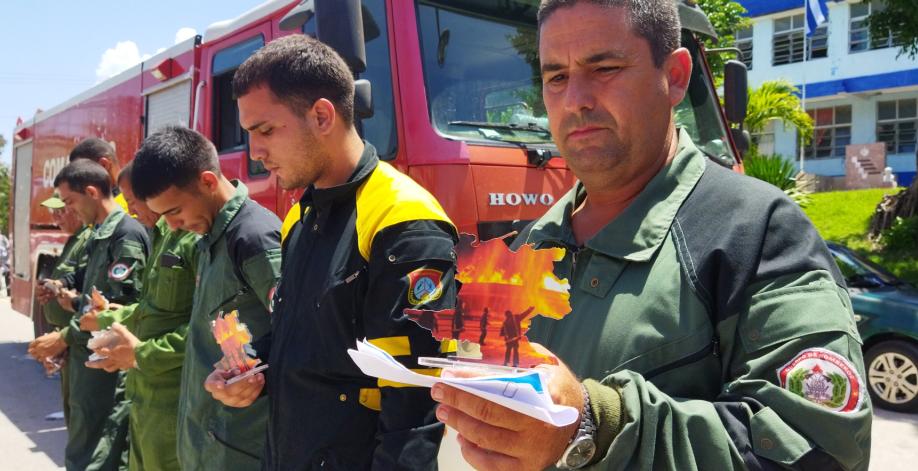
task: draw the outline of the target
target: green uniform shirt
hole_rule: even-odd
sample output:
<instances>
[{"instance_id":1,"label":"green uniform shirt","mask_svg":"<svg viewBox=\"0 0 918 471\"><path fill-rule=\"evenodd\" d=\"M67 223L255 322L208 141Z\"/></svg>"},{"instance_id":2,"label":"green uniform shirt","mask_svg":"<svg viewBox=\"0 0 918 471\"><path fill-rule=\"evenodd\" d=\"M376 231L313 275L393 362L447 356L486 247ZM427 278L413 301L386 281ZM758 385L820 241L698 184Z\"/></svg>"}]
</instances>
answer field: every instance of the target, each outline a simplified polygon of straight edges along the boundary
<instances>
[{"instance_id":1,"label":"green uniform shirt","mask_svg":"<svg viewBox=\"0 0 918 471\"><path fill-rule=\"evenodd\" d=\"M253 337L256 350L258 340L270 331L269 305L273 290L280 276L280 221L276 216L247 197L248 191L244 184L234 181L236 192L216 216L210 232L198 241L198 258L197 281L187 339L179 407L178 442L179 459L183 470L243 470L258 469L264 451L268 405L264 396L247 408L227 407L215 400L203 387L203 383L223 355L212 334L212 322L220 311L238 310L240 321L247 325Z\"/></svg>"},{"instance_id":2,"label":"green uniform shirt","mask_svg":"<svg viewBox=\"0 0 918 471\"><path fill-rule=\"evenodd\" d=\"M556 353L586 384L599 427L596 469L763 469L776 464L811 469L867 469L871 418L864 379L861 346L846 290L825 246L799 208L778 190L709 163L683 131L676 155L621 214L581 247L576 247L571 226L571 213L587 197L580 183L533 225L527 239L538 247L559 246L570 249L558 267L560 277L570 279L572 314L559 321L536 319L528 336ZM851 397L850 412L834 412L819 368L796 371L814 383L781 383L781 371L804 354L815 354L848 366ZM808 364L824 367L828 375L829 361ZM830 390L845 392L844 383Z\"/></svg>"},{"instance_id":3,"label":"green uniform shirt","mask_svg":"<svg viewBox=\"0 0 918 471\"><path fill-rule=\"evenodd\" d=\"M92 232L90 226L83 226L74 234L69 237L66 242L51 274L48 278L53 280L66 279L67 274L71 274L86 266L88 257L86 246ZM50 324L58 328L68 326L73 313L62 308L54 299L43 306L45 318Z\"/></svg>"},{"instance_id":4,"label":"green uniform shirt","mask_svg":"<svg viewBox=\"0 0 918 471\"><path fill-rule=\"evenodd\" d=\"M122 388L123 378L121 374L86 367L85 363L91 353L86 344L91 334L79 330L79 316L74 315L62 334L70 349L68 372L70 379L70 419L65 460L68 469L88 469L111 470L118 469L123 460L122 455L127 449L127 407ZM111 302L122 304L134 303L142 287L141 274L144 269L149 251L149 240L145 230L138 222L126 215L119 207L108 215L103 222L94 228L87 246L89 257L85 269L76 272L74 278L82 293L89 294L94 286Z\"/></svg>"},{"instance_id":5,"label":"green uniform shirt","mask_svg":"<svg viewBox=\"0 0 918 471\"><path fill-rule=\"evenodd\" d=\"M179 469L176 451L176 424L187 328L190 317L197 264L196 234L182 230L171 231L163 218L151 229L152 243L151 262L147 264L142 277L143 287L139 302L99 316L100 328L106 328L116 321L122 322L142 341L135 349L136 368L126 371L126 396L131 401L130 420L131 440L130 469L153 471Z\"/></svg>"}]
</instances>

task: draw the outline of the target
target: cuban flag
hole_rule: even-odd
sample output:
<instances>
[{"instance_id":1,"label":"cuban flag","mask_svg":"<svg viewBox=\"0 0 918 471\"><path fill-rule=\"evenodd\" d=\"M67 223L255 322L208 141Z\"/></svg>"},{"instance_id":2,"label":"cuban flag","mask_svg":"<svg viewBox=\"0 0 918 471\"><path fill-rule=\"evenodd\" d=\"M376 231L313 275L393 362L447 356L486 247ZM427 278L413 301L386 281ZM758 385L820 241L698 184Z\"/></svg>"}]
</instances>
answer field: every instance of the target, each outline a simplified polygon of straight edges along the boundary
<instances>
[{"instance_id":1,"label":"cuban flag","mask_svg":"<svg viewBox=\"0 0 918 471\"><path fill-rule=\"evenodd\" d=\"M827 22L828 12L826 0L805 0L806 34L807 37L811 37L815 32L818 27Z\"/></svg>"}]
</instances>

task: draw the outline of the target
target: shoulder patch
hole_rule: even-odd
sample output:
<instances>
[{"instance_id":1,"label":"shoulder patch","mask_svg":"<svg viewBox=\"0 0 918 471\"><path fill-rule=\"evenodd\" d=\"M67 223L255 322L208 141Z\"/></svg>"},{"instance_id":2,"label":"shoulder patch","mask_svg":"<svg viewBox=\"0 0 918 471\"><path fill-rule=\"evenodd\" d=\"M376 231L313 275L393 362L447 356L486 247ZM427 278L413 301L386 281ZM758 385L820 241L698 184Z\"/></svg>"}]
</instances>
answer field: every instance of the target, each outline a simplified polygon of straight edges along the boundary
<instances>
[{"instance_id":1,"label":"shoulder patch","mask_svg":"<svg viewBox=\"0 0 918 471\"><path fill-rule=\"evenodd\" d=\"M131 274L133 268L130 264L123 262L117 262L110 266L108 274L109 278L113 280L118 282L123 281Z\"/></svg>"},{"instance_id":2,"label":"shoulder patch","mask_svg":"<svg viewBox=\"0 0 918 471\"><path fill-rule=\"evenodd\" d=\"M864 400L864 384L857 371L850 361L837 353L821 348L810 348L802 351L777 371L781 387L790 391L799 396L837 412L853 412L859 410Z\"/></svg>"},{"instance_id":3,"label":"shoulder patch","mask_svg":"<svg viewBox=\"0 0 918 471\"><path fill-rule=\"evenodd\" d=\"M416 306L434 301L440 298L443 292L443 287L442 280L443 272L435 269L419 268L407 274L409 282L408 297L409 303Z\"/></svg>"}]
</instances>

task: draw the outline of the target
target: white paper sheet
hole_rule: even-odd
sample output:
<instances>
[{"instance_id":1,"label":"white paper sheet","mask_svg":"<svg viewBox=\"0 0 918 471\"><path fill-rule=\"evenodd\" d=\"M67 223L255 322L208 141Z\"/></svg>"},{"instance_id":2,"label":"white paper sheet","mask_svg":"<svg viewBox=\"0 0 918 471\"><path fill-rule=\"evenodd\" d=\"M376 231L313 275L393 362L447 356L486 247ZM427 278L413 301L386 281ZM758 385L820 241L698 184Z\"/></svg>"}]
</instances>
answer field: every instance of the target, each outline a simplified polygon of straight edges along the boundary
<instances>
[{"instance_id":1,"label":"white paper sheet","mask_svg":"<svg viewBox=\"0 0 918 471\"><path fill-rule=\"evenodd\" d=\"M536 371L515 374L484 376L472 378L442 378L418 374L406 368L386 352L365 341L357 341L357 350L349 349L348 353L363 373L373 377L416 386L430 387L439 382L452 386L513 410L559 427L571 424L579 419L579 411L571 407L554 404L545 386L546 382L542 372Z\"/></svg>"}]
</instances>

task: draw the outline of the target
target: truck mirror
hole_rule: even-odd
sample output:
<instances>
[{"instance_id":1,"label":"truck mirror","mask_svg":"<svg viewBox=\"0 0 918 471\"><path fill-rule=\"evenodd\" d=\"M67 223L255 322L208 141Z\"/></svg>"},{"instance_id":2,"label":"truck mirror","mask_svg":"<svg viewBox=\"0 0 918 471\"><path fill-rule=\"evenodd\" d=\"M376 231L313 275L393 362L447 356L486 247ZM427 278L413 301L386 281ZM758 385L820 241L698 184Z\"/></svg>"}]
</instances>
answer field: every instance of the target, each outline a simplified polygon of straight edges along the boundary
<instances>
[{"instance_id":1,"label":"truck mirror","mask_svg":"<svg viewBox=\"0 0 918 471\"><path fill-rule=\"evenodd\" d=\"M371 118L374 114L372 98L372 90L370 81L363 79L355 80L354 114L356 120L367 119Z\"/></svg>"},{"instance_id":2,"label":"truck mirror","mask_svg":"<svg viewBox=\"0 0 918 471\"><path fill-rule=\"evenodd\" d=\"M730 128L733 140L737 149L741 155L745 155L751 147L751 137L750 133L746 130L741 129L737 128Z\"/></svg>"},{"instance_id":3,"label":"truck mirror","mask_svg":"<svg viewBox=\"0 0 918 471\"><path fill-rule=\"evenodd\" d=\"M318 39L337 51L355 74L361 73L366 70L366 56L363 17L361 5L361 0L314 0L315 8L316 31Z\"/></svg>"},{"instance_id":4,"label":"truck mirror","mask_svg":"<svg viewBox=\"0 0 918 471\"><path fill-rule=\"evenodd\" d=\"M730 60L725 63L724 84L724 106L726 117L732 124L741 124L745 119L747 113L748 95L748 85L747 70L745 64L736 60Z\"/></svg>"},{"instance_id":5,"label":"truck mirror","mask_svg":"<svg viewBox=\"0 0 918 471\"><path fill-rule=\"evenodd\" d=\"M289 11L279 22L279 28L282 30L287 31L299 29L312 18L315 12L314 4L314 0L303 0Z\"/></svg>"}]
</instances>

